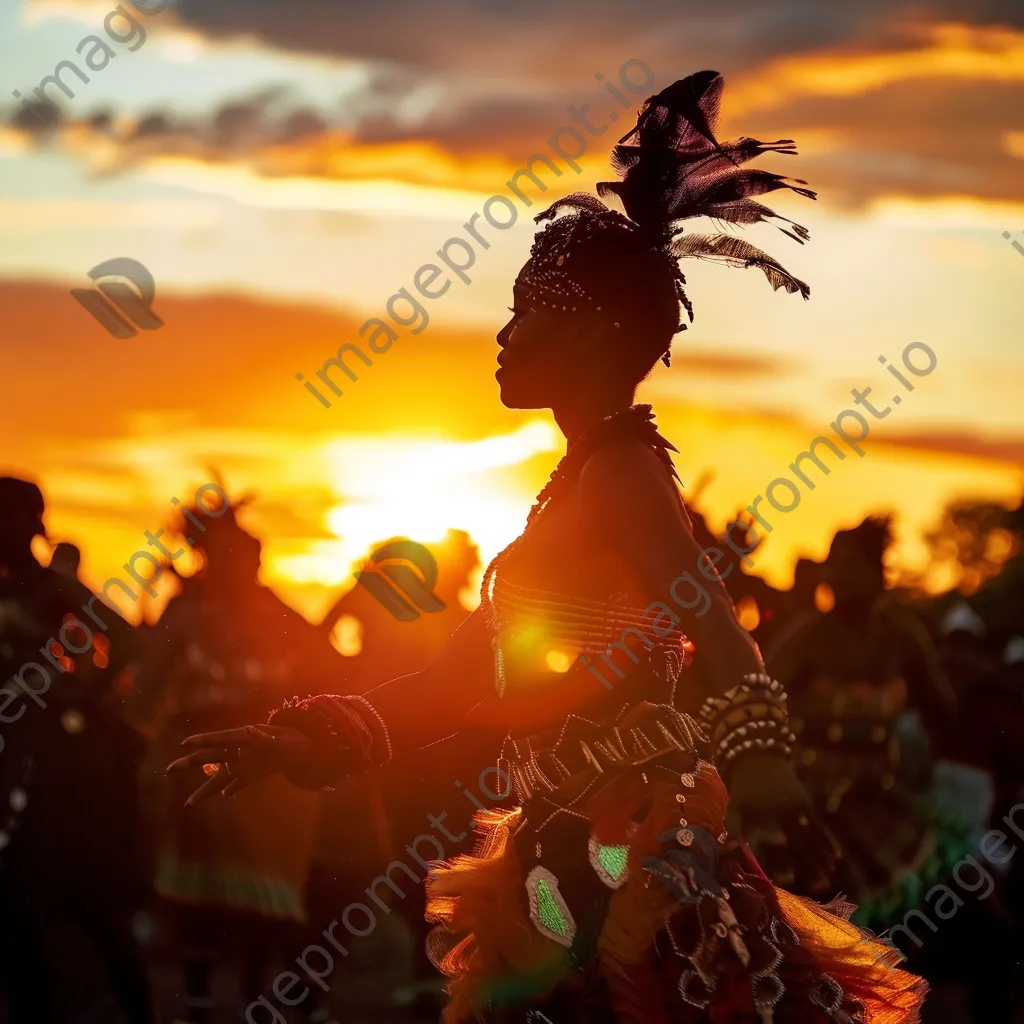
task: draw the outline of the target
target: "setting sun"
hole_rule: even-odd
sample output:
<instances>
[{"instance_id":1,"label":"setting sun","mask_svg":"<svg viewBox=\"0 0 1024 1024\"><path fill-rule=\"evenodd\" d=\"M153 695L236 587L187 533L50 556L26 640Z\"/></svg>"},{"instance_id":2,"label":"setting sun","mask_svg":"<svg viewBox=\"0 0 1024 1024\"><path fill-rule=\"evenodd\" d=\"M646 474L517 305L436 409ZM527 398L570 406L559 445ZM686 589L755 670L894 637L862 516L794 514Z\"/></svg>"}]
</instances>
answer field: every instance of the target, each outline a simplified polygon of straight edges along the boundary
<instances>
[{"instance_id":1,"label":"setting sun","mask_svg":"<svg viewBox=\"0 0 1024 1024\"><path fill-rule=\"evenodd\" d=\"M529 497L506 487L489 471L516 467L537 454L556 451L560 437L550 423L536 419L513 433L470 442L386 438L358 444L339 442L326 444L323 456L338 503L325 512L325 525L335 538L314 541L306 553L276 558L270 573L297 583L339 584L349 578L353 566L378 541L403 535L425 544L442 540L449 529L465 530L475 542L485 563L520 532L531 503Z\"/></svg>"}]
</instances>

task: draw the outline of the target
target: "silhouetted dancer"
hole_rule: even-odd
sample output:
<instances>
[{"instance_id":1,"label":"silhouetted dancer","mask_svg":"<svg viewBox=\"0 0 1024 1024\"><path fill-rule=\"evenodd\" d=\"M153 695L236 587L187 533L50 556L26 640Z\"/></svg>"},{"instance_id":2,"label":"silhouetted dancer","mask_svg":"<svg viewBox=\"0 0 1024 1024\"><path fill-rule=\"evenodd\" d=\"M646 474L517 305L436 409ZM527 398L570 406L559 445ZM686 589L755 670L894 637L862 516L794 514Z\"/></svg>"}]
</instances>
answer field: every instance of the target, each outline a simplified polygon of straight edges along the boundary
<instances>
[{"instance_id":1,"label":"silhouetted dancer","mask_svg":"<svg viewBox=\"0 0 1024 1024\"><path fill-rule=\"evenodd\" d=\"M152 1020L145 968L130 928L131 915L147 896L148 877L137 791L137 772L145 744L117 715L114 682L130 656L130 631L126 623L76 580L40 565L30 550L34 538L44 536L42 495L36 484L5 477L0 480L0 668L7 683L1 692L4 748L0 754L0 947L0 984L18 1024L57 1024L69 1002L79 1012L104 996L95 984L89 990L78 954L92 953L107 976L107 987L131 1024L147 1024Z\"/></svg>"}]
</instances>

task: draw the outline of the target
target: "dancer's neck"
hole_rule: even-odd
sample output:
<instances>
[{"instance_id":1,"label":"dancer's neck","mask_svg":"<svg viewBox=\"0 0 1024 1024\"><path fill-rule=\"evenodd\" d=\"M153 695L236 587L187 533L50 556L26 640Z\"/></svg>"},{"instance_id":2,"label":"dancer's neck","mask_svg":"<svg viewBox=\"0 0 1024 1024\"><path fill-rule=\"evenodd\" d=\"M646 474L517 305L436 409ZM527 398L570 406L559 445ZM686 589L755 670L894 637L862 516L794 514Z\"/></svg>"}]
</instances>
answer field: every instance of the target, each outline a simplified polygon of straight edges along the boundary
<instances>
[{"instance_id":1,"label":"dancer's neck","mask_svg":"<svg viewBox=\"0 0 1024 1024\"><path fill-rule=\"evenodd\" d=\"M561 406L552 410L556 422L567 440L567 448L571 449L587 430L609 416L627 410L632 406L635 396L633 390L613 395L592 395Z\"/></svg>"}]
</instances>

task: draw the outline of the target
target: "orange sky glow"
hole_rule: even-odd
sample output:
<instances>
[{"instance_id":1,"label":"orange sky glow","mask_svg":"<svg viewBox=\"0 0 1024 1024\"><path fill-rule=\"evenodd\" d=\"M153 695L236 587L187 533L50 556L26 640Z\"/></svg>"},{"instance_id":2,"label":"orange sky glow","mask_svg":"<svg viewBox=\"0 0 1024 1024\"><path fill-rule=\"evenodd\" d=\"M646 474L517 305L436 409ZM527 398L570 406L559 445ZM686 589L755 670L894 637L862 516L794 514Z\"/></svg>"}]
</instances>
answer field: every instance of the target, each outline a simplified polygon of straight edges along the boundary
<instances>
[{"instance_id":1,"label":"orange sky glow","mask_svg":"<svg viewBox=\"0 0 1024 1024\"><path fill-rule=\"evenodd\" d=\"M1015 505L1024 489L1024 357L1018 339L1024 261L1002 232L1024 244L1024 25L866 11L840 33L782 44L737 17L692 16L650 0L632 12L637 26L574 22L572 2L514 22L480 10L465 14L465 31L486 33L492 50L453 57L450 38L415 14L386 40L373 12L353 14L346 42L305 3L253 26L228 3L212 22L192 3L147 21L150 42L94 77L51 133L18 119L14 104L0 119L0 298L5 395L0 424L0 471L31 476L46 491L49 536L81 546L85 581L97 588L142 545L141 531L169 524L172 496L190 497L216 466L234 493L256 493L241 520L264 541L263 581L314 621L351 581L352 566L375 542L401 534L426 543L457 527L470 533L485 561L513 539L565 446L548 413L503 410L493 378L496 334L533 234L532 216L553 199L611 177L607 154L637 113L620 108L594 78L642 55L660 88L713 59L726 75L722 135L796 139L801 156L763 161L820 191L817 203L787 197L772 205L812 230L806 248L758 226L751 238L813 287L810 303L772 292L762 278L706 265L684 266L698 319L676 342L672 369L658 368L639 396L653 403L687 489L718 530L766 488L851 401L850 388L892 386L878 362L917 340L935 349L938 367L872 435L775 524L754 570L787 587L796 557L823 557L834 532L878 511L896 515L896 566L924 573L932 591L955 584L943 568L928 572L923 536L948 502L968 496ZM430 327L401 338L326 410L295 381L297 371L309 378L434 255L534 152L546 153L571 104L587 102L619 123L589 141L577 175L564 164L477 257L471 280L429 304ZM8 91L37 82L110 5L31 0L0 14ZM69 297L93 265L117 255L139 259L155 274L161 330L114 340ZM130 618L155 616L174 588L168 577L150 606L123 609ZM771 3L757 8L765 26L785 13Z\"/></svg>"}]
</instances>

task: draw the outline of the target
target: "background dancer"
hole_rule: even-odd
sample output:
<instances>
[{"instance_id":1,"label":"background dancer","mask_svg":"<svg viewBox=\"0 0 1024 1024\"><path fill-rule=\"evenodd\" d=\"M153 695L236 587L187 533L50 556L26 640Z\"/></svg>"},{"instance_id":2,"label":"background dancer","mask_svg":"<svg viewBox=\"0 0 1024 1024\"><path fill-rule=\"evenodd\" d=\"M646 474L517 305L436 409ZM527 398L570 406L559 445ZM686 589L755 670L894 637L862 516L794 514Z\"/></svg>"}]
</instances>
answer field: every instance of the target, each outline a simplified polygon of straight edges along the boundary
<instances>
[{"instance_id":1,"label":"background dancer","mask_svg":"<svg viewBox=\"0 0 1024 1024\"><path fill-rule=\"evenodd\" d=\"M281 781L259 802L183 814L181 788L155 770L191 731L266 714L302 681L326 676L329 663L337 677L342 662L318 631L257 581L261 560L261 542L242 527L236 515L249 499L242 499L205 521L205 531L194 543L201 563L198 572L182 581L182 593L172 601L151 636L151 656L137 694L139 707L149 709L154 740L150 755L151 800L158 808L159 845L154 885L183 967L181 1020L201 1024L219 1019L214 973L234 962L246 1002L258 996L270 976L270 964L279 950L300 942L306 920L306 885L317 833L319 801L308 792L300 798ZM191 528L183 517L179 531L184 537Z\"/></svg>"},{"instance_id":2,"label":"background dancer","mask_svg":"<svg viewBox=\"0 0 1024 1024\"><path fill-rule=\"evenodd\" d=\"M917 712L938 754L958 745L954 728L956 698L925 628L911 609L885 592L884 555L892 539L888 519L869 519L854 529L836 533L823 575L834 595L835 607L827 614L812 612L796 620L767 657L768 668L788 687L799 772L821 815L844 848L835 883L859 907L854 919L878 932L902 924L909 912L930 910L926 896L937 884L956 885L952 873L963 856L976 852L991 804L991 792L965 809L954 807L932 783L932 766L927 754L910 765L910 734L900 735L900 726L909 712ZM961 979L967 984L974 1018L1004 1024L1012 1019L1013 931L1007 914L995 897L972 902L939 931L925 933L922 948L907 948L911 966L931 979ZM968 787L977 773L944 761L944 777L966 776Z\"/></svg>"},{"instance_id":3,"label":"background dancer","mask_svg":"<svg viewBox=\"0 0 1024 1024\"><path fill-rule=\"evenodd\" d=\"M93 596L74 576L40 564L32 553L33 539L44 536L44 496L34 483L9 477L0 479L0 671L6 682L0 780L0 988L16 1024L49 1024L79 1015L147 1024L152 1020L146 970L131 926L132 918L149 894L148 850L138 799L137 779L144 742L120 717L121 692L137 650L130 628L110 607L90 600ZM88 604L104 626L103 630L82 611Z\"/></svg>"}]
</instances>

